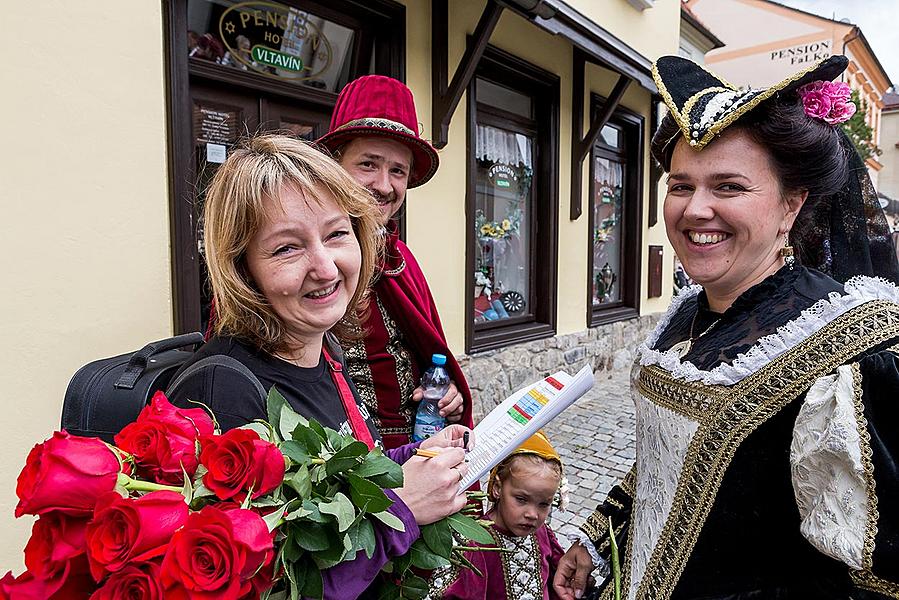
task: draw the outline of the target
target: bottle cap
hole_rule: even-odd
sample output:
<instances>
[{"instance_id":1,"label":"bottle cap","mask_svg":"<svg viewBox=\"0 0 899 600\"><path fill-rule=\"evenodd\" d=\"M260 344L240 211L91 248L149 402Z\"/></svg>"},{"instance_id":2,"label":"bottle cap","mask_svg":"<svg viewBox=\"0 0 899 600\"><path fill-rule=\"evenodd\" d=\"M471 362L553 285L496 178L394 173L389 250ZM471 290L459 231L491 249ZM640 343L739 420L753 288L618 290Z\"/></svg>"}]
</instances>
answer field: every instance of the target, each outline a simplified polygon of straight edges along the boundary
<instances>
[{"instance_id":1,"label":"bottle cap","mask_svg":"<svg viewBox=\"0 0 899 600\"><path fill-rule=\"evenodd\" d=\"M432 362L434 365L441 366L446 364L446 355L436 353L432 355Z\"/></svg>"}]
</instances>

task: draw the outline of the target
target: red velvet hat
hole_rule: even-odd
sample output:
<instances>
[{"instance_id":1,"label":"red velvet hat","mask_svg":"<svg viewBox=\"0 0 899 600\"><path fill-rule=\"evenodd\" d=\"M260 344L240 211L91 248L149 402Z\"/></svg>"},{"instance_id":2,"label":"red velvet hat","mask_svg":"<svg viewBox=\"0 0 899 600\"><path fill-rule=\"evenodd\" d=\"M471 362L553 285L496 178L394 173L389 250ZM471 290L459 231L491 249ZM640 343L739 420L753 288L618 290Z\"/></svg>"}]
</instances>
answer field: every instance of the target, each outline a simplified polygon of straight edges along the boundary
<instances>
[{"instance_id":1,"label":"red velvet hat","mask_svg":"<svg viewBox=\"0 0 899 600\"><path fill-rule=\"evenodd\" d=\"M341 145L361 135L376 135L395 139L409 147L414 157L409 177L408 188L414 188L427 182L437 170L439 162L436 150L418 135L418 123L412 94L408 87L396 79L379 75L366 75L347 84L340 93L335 106L328 133L316 142L332 152Z\"/></svg>"}]
</instances>

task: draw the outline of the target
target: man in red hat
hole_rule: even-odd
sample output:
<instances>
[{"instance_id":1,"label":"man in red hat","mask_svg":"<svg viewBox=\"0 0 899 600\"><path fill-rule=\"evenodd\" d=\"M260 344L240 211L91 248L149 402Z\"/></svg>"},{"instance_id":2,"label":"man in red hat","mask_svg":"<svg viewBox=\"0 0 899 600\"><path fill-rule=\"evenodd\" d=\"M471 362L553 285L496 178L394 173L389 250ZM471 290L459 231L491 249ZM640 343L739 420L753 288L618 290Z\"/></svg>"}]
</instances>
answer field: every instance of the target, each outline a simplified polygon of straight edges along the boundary
<instances>
[{"instance_id":1,"label":"man in red hat","mask_svg":"<svg viewBox=\"0 0 899 600\"><path fill-rule=\"evenodd\" d=\"M367 75L350 82L339 94L328 133L318 140L358 182L369 190L381 209L386 240L386 251L380 274L374 285L371 305L364 323L365 338L345 349L348 368L358 392L375 419L386 447L393 448L410 442L417 404L423 395L418 383L423 372L430 366L432 353L444 354L447 358L446 367L454 382L439 404L442 414L450 421L472 426L472 400L464 375L449 349L430 290L420 267L410 250L399 238L395 216L402 207L407 190L426 183L437 170L439 160L435 149L418 135L418 123L412 93L403 83L385 76Z\"/></svg>"}]
</instances>

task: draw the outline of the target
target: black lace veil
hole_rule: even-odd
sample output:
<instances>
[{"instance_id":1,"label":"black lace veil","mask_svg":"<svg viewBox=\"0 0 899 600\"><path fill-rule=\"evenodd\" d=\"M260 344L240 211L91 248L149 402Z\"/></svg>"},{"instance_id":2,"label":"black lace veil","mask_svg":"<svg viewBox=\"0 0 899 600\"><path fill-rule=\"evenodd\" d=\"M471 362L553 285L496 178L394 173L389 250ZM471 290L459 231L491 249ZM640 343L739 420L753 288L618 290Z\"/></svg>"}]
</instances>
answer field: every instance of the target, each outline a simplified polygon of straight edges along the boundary
<instances>
[{"instance_id":1,"label":"black lace veil","mask_svg":"<svg viewBox=\"0 0 899 600\"><path fill-rule=\"evenodd\" d=\"M799 260L804 265L818 270L843 283L855 275L878 276L899 284L899 264L887 221L863 160L842 128L838 128L842 146L848 161L849 175L843 187L829 198L825 198L808 207L810 214L801 215L791 233L791 242L796 248Z\"/></svg>"}]
</instances>

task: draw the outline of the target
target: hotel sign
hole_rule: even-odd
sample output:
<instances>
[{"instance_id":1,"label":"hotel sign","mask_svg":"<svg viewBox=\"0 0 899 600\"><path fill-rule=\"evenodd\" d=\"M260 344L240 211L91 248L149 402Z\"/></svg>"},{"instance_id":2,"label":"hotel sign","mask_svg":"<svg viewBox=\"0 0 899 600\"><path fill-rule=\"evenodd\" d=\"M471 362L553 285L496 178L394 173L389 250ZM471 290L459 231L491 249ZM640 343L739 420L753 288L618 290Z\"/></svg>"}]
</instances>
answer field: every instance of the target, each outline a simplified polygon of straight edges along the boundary
<instances>
[{"instance_id":1,"label":"hotel sign","mask_svg":"<svg viewBox=\"0 0 899 600\"><path fill-rule=\"evenodd\" d=\"M223 12L219 22L220 37L233 59L247 68L263 74L298 81L314 78L327 70L331 63L333 54L330 42L312 21L308 13L278 3L251 1L235 4Z\"/></svg>"},{"instance_id":2,"label":"hotel sign","mask_svg":"<svg viewBox=\"0 0 899 600\"><path fill-rule=\"evenodd\" d=\"M770 61L789 61L789 65L798 65L808 63L814 63L827 58L833 54L831 40L822 40L822 41L799 45L779 50L772 51L770 54Z\"/></svg>"}]
</instances>

